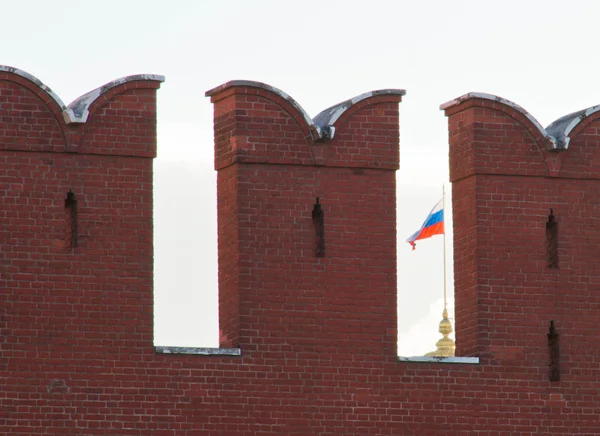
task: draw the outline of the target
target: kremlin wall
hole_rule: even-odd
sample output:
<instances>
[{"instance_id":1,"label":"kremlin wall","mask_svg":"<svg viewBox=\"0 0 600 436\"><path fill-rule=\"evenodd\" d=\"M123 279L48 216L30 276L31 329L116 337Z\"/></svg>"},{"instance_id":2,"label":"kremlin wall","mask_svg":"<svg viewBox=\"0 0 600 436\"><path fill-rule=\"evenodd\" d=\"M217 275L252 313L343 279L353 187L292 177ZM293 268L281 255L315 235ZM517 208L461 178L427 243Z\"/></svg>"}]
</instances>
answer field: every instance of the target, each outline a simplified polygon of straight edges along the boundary
<instances>
[{"instance_id":1,"label":"kremlin wall","mask_svg":"<svg viewBox=\"0 0 600 436\"><path fill-rule=\"evenodd\" d=\"M0 435L238 436L325 435L600 435L600 348L596 345L600 307L600 202L600 106L563 117L544 129L530 114L510 101L486 94L467 94L443 105L449 127L449 162L453 196L456 356L397 357L397 288L395 172L399 169L399 106L405 91L392 89L368 92L327 109L311 119L296 101L276 88L258 82L232 81L206 92L214 107L215 169L218 175L219 348L154 347L153 342L153 249L152 162L156 154L156 92L164 78L152 75L129 76L106 84L67 105L37 78L14 68L0 67L0 319Z\"/></svg>"}]
</instances>

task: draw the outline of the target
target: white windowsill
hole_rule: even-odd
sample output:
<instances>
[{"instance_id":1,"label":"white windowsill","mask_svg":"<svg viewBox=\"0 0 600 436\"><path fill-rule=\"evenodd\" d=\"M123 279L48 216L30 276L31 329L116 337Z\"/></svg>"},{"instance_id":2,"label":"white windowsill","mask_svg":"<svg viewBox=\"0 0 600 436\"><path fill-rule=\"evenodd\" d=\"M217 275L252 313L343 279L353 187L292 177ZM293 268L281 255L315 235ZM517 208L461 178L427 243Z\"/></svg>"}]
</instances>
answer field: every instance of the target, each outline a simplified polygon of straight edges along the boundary
<instances>
[{"instance_id":1,"label":"white windowsill","mask_svg":"<svg viewBox=\"0 0 600 436\"><path fill-rule=\"evenodd\" d=\"M227 356L241 356L241 348L217 348L195 347L182 347L160 346L155 346L155 352L159 354L173 354L188 355Z\"/></svg>"},{"instance_id":2,"label":"white windowsill","mask_svg":"<svg viewBox=\"0 0 600 436\"><path fill-rule=\"evenodd\" d=\"M463 364L479 364L479 357L435 357L425 356L403 357L399 356L398 359L401 362L410 362L433 363Z\"/></svg>"}]
</instances>

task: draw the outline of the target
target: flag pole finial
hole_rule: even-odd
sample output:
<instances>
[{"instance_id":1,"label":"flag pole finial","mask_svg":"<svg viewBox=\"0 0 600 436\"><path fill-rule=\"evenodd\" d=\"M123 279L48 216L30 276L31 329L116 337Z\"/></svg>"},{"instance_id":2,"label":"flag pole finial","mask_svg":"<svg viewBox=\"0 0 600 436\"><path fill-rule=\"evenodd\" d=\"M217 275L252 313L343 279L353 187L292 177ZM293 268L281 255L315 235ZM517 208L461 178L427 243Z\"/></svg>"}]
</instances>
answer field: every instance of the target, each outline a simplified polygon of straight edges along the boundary
<instances>
[{"instance_id":1,"label":"flag pole finial","mask_svg":"<svg viewBox=\"0 0 600 436\"><path fill-rule=\"evenodd\" d=\"M439 325L439 331L443 337L436 342L436 350L428 353L427 352L426 356L437 357L455 357L455 344L453 340L449 336L453 330L452 324L448 316L448 312L446 308L444 308L443 313L443 318Z\"/></svg>"}]
</instances>

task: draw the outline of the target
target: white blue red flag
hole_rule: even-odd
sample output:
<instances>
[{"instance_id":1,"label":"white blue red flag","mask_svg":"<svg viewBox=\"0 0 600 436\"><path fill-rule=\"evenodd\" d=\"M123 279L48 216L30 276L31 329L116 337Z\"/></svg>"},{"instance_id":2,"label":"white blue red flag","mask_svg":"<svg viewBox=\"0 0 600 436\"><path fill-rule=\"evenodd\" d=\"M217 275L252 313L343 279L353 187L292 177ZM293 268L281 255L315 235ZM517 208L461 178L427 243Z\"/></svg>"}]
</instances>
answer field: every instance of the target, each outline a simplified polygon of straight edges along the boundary
<instances>
[{"instance_id":1,"label":"white blue red flag","mask_svg":"<svg viewBox=\"0 0 600 436\"><path fill-rule=\"evenodd\" d=\"M406 240L413 248L414 251L416 247L416 241L428 238L435 235L444 234L444 212L443 199L441 199L433 208L425 220L421 228Z\"/></svg>"}]
</instances>

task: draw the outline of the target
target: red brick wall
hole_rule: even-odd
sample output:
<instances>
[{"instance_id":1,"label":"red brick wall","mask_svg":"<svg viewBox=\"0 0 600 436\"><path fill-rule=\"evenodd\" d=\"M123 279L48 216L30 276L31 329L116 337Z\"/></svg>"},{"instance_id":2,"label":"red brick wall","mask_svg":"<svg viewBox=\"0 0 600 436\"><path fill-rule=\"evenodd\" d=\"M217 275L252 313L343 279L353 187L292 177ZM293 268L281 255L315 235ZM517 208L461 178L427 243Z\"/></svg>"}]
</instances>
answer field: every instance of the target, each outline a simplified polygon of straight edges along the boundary
<instances>
[{"instance_id":1,"label":"red brick wall","mask_svg":"<svg viewBox=\"0 0 600 436\"><path fill-rule=\"evenodd\" d=\"M0 74L0 189L3 201L0 239L0 434L101 435L437 435L460 434L502 435L599 434L598 350L595 344L600 276L596 263L598 228L595 224L600 185L596 179L600 121L592 116L571 133L571 148L559 155L546 151L545 144L526 119L502 105L474 98L448 109L453 196L457 343L461 356L480 356L480 365L402 362L396 360L396 276L395 171L398 166L398 95L374 95L354 103L335 123L335 138L323 141L292 100L265 87L232 84L210 94L215 105L215 164L218 174L220 315L221 347L241 347L241 356L158 354L152 344L152 160L155 150L155 81L113 88L92 105L87 123L64 124L60 105L18 74ZM545 267L545 224L551 207L559 221L559 269ZM78 247L65 248L64 198L71 189L78 202ZM554 320L560 337L561 382L548 381L548 321ZM325 213L325 257L315 257L315 232L311 214L317 196Z\"/></svg>"}]
</instances>

